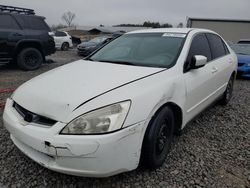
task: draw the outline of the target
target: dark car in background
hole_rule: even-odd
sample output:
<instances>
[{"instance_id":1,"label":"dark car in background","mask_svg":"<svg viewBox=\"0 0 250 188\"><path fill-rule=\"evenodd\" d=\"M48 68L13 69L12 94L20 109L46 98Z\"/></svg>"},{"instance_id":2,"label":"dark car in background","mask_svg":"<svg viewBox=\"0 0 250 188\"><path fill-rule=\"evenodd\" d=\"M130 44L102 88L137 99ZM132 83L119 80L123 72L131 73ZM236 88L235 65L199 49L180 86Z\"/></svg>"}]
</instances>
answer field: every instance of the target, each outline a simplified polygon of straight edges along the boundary
<instances>
[{"instance_id":1,"label":"dark car in background","mask_svg":"<svg viewBox=\"0 0 250 188\"><path fill-rule=\"evenodd\" d=\"M53 37L49 35L51 31L49 26L46 23L44 17L35 15L34 10L30 9L8 6L0 5L0 64L7 63L16 63L21 69L26 70L34 70L40 67L45 60L45 56L55 53L55 43Z\"/></svg>"},{"instance_id":2,"label":"dark car in background","mask_svg":"<svg viewBox=\"0 0 250 188\"><path fill-rule=\"evenodd\" d=\"M250 78L250 44L234 44L230 46L235 52L237 54L238 60L238 66L237 75L244 78Z\"/></svg>"},{"instance_id":3,"label":"dark car in background","mask_svg":"<svg viewBox=\"0 0 250 188\"><path fill-rule=\"evenodd\" d=\"M119 37L125 33L117 32L110 36L101 36L91 39L93 40L83 42L77 46L77 50L79 55L86 56L90 55L92 53L99 48L113 40Z\"/></svg>"},{"instance_id":4,"label":"dark car in background","mask_svg":"<svg viewBox=\"0 0 250 188\"><path fill-rule=\"evenodd\" d=\"M112 37L110 36L102 36L94 38L89 41L85 42L83 42L77 46L77 50L79 55L86 56L90 55L90 54L103 45L112 39Z\"/></svg>"}]
</instances>

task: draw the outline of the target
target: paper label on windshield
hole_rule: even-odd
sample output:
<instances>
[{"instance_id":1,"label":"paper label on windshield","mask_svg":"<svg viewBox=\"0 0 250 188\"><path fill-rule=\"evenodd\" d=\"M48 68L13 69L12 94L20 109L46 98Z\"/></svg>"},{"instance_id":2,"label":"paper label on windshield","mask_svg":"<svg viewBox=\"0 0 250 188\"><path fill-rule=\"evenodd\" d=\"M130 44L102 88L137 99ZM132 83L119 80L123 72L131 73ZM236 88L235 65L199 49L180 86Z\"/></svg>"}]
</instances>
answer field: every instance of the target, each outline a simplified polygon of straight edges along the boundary
<instances>
[{"instance_id":1,"label":"paper label on windshield","mask_svg":"<svg viewBox=\"0 0 250 188\"><path fill-rule=\"evenodd\" d=\"M161 36L164 37L170 37L181 38L185 38L186 36L186 34L180 33L165 33Z\"/></svg>"}]
</instances>

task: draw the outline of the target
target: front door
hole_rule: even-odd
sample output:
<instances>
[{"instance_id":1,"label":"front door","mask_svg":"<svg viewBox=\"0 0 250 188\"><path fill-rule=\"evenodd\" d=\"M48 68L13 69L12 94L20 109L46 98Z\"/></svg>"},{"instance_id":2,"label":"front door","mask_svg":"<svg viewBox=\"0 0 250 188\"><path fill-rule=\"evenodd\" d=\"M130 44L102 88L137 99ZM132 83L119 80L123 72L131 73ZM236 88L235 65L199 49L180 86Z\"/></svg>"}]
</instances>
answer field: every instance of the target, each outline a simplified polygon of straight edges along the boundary
<instances>
[{"instance_id":1,"label":"front door","mask_svg":"<svg viewBox=\"0 0 250 188\"><path fill-rule=\"evenodd\" d=\"M184 68L184 77L186 84L186 96L185 111L187 115L185 120L188 121L200 112L214 100L213 94L216 89L216 80L213 78L216 73L213 69L216 63L212 61L212 57L210 48L206 34L200 33L193 38L189 51L189 52ZM203 67L196 69L189 69L189 65L194 55L202 55L207 57L207 64Z\"/></svg>"}]
</instances>

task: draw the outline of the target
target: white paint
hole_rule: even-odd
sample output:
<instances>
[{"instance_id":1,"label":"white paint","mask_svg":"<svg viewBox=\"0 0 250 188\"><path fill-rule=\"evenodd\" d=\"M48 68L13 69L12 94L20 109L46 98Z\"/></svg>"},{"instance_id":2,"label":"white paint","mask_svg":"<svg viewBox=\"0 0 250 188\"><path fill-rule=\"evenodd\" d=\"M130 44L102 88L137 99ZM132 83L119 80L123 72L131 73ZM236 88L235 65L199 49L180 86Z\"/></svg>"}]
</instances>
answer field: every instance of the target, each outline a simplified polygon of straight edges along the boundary
<instances>
[{"instance_id":1,"label":"white paint","mask_svg":"<svg viewBox=\"0 0 250 188\"><path fill-rule=\"evenodd\" d=\"M55 42L55 46L57 49L61 49L63 44L64 43L68 43L70 48L74 47L73 46L72 40L70 35L66 32L63 32L67 35L65 36L56 36L54 35L53 37Z\"/></svg>"},{"instance_id":2,"label":"white paint","mask_svg":"<svg viewBox=\"0 0 250 188\"><path fill-rule=\"evenodd\" d=\"M186 41L174 67L168 69L121 65L85 61L81 60L58 68L41 75L27 82L17 89L12 100L8 98L3 117L5 126L11 134L11 138L18 148L36 162L50 169L64 173L83 176L105 177L137 168L139 162L142 143L147 126L154 113L163 105L168 102L174 103L182 109L183 115L183 122L182 127L195 116L225 92L227 83L232 73L237 70L236 56L229 47L230 54L210 62L201 68L183 73L183 66L186 59L193 36L198 33L212 31L196 29L155 29L157 30L139 31L137 33L154 32L166 32L187 33ZM122 129L110 134L96 135L59 135L60 131L70 122L77 117L95 109L125 100L131 100L131 106ZM58 121L55 125L49 128L23 122L12 106L13 100L25 108L33 112ZM51 142L51 146L45 146L45 141ZM54 156L53 159L47 155ZM217 71L213 72L215 67Z\"/></svg>"}]
</instances>

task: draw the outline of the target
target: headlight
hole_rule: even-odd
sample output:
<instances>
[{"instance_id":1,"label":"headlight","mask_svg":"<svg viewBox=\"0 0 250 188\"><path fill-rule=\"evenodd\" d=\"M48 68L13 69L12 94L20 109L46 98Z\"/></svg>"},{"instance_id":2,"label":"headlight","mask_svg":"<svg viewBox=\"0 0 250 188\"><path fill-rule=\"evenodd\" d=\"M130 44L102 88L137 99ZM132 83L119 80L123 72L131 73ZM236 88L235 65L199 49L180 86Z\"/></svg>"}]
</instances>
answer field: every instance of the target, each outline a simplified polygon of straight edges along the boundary
<instances>
[{"instance_id":1,"label":"headlight","mask_svg":"<svg viewBox=\"0 0 250 188\"><path fill-rule=\"evenodd\" d=\"M89 112L78 117L72 121L66 126L64 128L61 132L61 134L71 134L75 135L94 134L98 134L111 132L116 130L121 129L129 110L131 102L129 101L124 101L126 102L117 103Z\"/></svg>"}]
</instances>

